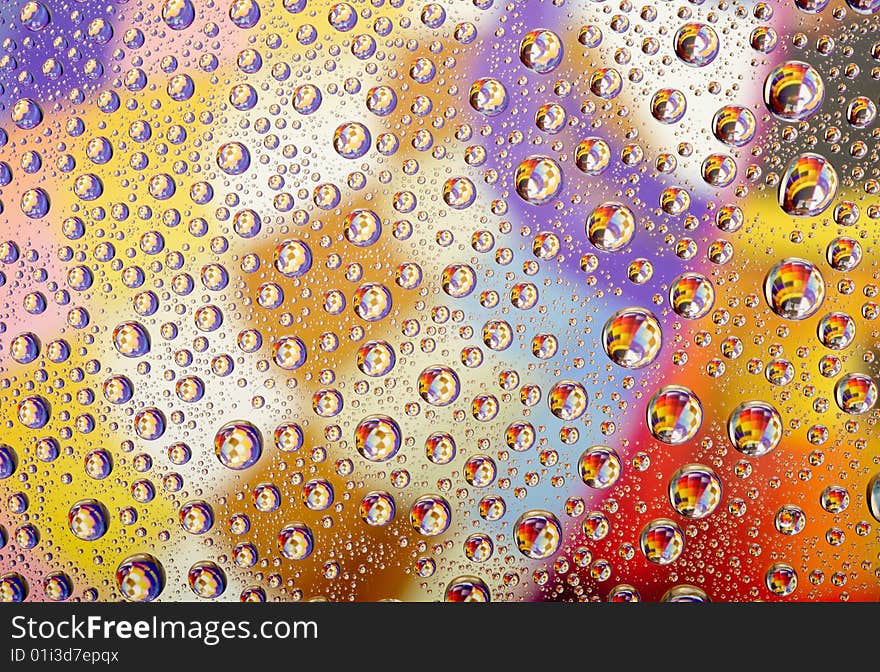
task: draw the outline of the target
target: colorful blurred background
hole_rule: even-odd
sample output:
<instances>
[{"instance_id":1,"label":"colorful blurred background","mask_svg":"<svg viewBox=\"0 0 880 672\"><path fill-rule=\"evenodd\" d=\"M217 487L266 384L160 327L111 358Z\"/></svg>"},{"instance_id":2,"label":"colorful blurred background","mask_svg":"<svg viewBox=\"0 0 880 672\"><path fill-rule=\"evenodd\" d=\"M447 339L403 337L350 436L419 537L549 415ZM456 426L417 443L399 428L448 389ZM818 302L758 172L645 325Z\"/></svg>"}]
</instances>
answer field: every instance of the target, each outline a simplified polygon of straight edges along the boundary
<instances>
[{"instance_id":1,"label":"colorful blurred background","mask_svg":"<svg viewBox=\"0 0 880 672\"><path fill-rule=\"evenodd\" d=\"M877 433L878 131L880 24L877 0L691 1L453 0L447 2L282 0L15 1L0 6L0 599L105 601L488 600L874 601L880 598L880 452Z\"/></svg>"}]
</instances>

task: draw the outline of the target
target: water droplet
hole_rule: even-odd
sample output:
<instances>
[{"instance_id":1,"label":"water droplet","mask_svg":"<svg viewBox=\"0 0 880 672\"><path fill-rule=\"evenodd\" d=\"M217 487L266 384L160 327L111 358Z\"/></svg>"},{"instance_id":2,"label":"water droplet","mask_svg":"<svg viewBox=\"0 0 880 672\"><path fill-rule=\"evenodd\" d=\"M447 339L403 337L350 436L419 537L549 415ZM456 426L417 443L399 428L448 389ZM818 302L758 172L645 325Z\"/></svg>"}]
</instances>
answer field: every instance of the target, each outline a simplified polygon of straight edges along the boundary
<instances>
[{"instance_id":1,"label":"water droplet","mask_svg":"<svg viewBox=\"0 0 880 672\"><path fill-rule=\"evenodd\" d=\"M866 413L872 409L877 402L878 388L874 380L867 375L856 373L851 373L842 377L835 386L835 399L839 407L846 413L858 415Z\"/></svg>"},{"instance_id":2,"label":"water droplet","mask_svg":"<svg viewBox=\"0 0 880 672\"><path fill-rule=\"evenodd\" d=\"M777 263L767 274L764 285L765 296L772 310L779 316L789 320L803 320L814 314L821 306L825 297L825 282L819 270L810 262L795 258L788 258Z\"/></svg>"},{"instance_id":3,"label":"water droplet","mask_svg":"<svg viewBox=\"0 0 880 672\"><path fill-rule=\"evenodd\" d=\"M360 455L371 462L384 462L395 456L400 449L401 443L401 434L399 426L392 418L382 415L375 415L363 419L357 426L355 432L355 447Z\"/></svg>"},{"instance_id":4,"label":"water droplet","mask_svg":"<svg viewBox=\"0 0 880 672\"><path fill-rule=\"evenodd\" d=\"M161 593L165 586L165 574L163 566L153 555L142 553L130 556L121 562L116 571L116 577L117 585L122 595L127 601L136 602L148 602L156 599Z\"/></svg>"},{"instance_id":5,"label":"water droplet","mask_svg":"<svg viewBox=\"0 0 880 672\"><path fill-rule=\"evenodd\" d=\"M711 515L720 503L722 495L722 484L720 479L713 470L708 467L698 464L690 464L682 467L675 472L670 480L668 490L670 502L677 513L688 518L699 519Z\"/></svg>"},{"instance_id":6,"label":"water droplet","mask_svg":"<svg viewBox=\"0 0 880 672\"><path fill-rule=\"evenodd\" d=\"M206 533L213 527L214 521L214 516L212 508L208 503L202 500L192 500L182 505L179 510L178 515L181 526L185 531L191 534L198 535Z\"/></svg>"},{"instance_id":7,"label":"water droplet","mask_svg":"<svg viewBox=\"0 0 880 672\"><path fill-rule=\"evenodd\" d=\"M227 581L225 572L216 564L210 561L201 561L194 564L190 569L187 575L188 584L193 593L198 597L206 599L211 599L219 597L225 592Z\"/></svg>"},{"instance_id":8,"label":"water droplet","mask_svg":"<svg viewBox=\"0 0 880 672\"><path fill-rule=\"evenodd\" d=\"M606 489L614 485L620 476L622 467L619 456L613 449L603 446L595 446L584 451L579 460L579 472L584 483L591 488L600 489Z\"/></svg>"},{"instance_id":9,"label":"water droplet","mask_svg":"<svg viewBox=\"0 0 880 672\"><path fill-rule=\"evenodd\" d=\"M832 164L819 154L801 154L790 162L780 183L778 199L779 205L785 213L798 217L811 217L819 215L827 209L836 197L838 189L838 176Z\"/></svg>"},{"instance_id":10,"label":"water droplet","mask_svg":"<svg viewBox=\"0 0 880 672\"><path fill-rule=\"evenodd\" d=\"M553 415L565 421L572 421L582 416L585 412L588 405L588 398L585 388L577 381L564 380L554 384L548 396L548 404Z\"/></svg>"},{"instance_id":11,"label":"water droplet","mask_svg":"<svg viewBox=\"0 0 880 672\"><path fill-rule=\"evenodd\" d=\"M86 499L79 501L72 506L68 514L69 527L74 536L85 541L94 541L104 536L108 528L109 520L109 514L102 503L94 499Z\"/></svg>"},{"instance_id":12,"label":"water droplet","mask_svg":"<svg viewBox=\"0 0 880 672\"><path fill-rule=\"evenodd\" d=\"M381 491L373 491L365 495L361 501L360 508L360 515L362 520L370 526L384 526L388 524L395 518L396 510L396 506L393 498L389 493Z\"/></svg>"},{"instance_id":13,"label":"water droplet","mask_svg":"<svg viewBox=\"0 0 880 672\"><path fill-rule=\"evenodd\" d=\"M631 210L623 204L615 202L606 202L594 209L586 222L586 231L589 241L598 249L607 252L615 252L624 248L631 242L635 233L635 218Z\"/></svg>"},{"instance_id":14,"label":"water droplet","mask_svg":"<svg viewBox=\"0 0 880 672\"><path fill-rule=\"evenodd\" d=\"M540 205L548 203L557 197L563 186L563 173L558 163L549 157L535 156L526 159L519 164L515 172L514 181L517 194L525 201L533 205Z\"/></svg>"},{"instance_id":15,"label":"water droplet","mask_svg":"<svg viewBox=\"0 0 880 672\"><path fill-rule=\"evenodd\" d=\"M793 505L783 505L778 511L774 519L774 524L778 532L787 536L792 536L800 533L805 527L807 520L806 515L800 507Z\"/></svg>"},{"instance_id":16,"label":"water droplet","mask_svg":"<svg viewBox=\"0 0 880 672\"><path fill-rule=\"evenodd\" d=\"M499 80L488 77L477 80L470 86L469 101L472 108L485 116L492 117L499 115L507 108L509 101L507 90Z\"/></svg>"},{"instance_id":17,"label":"water droplet","mask_svg":"<svg viewBox=\"0 0 880 672\"><path fill-rule=\"evenodd\" d=\"M309 556L314 549L314 538L311 529L304 523L296 522L284 526L279 533L278 540L282 555L286 558L292 560L303 560Z\"/></svg>"},{"instance_id":18,"label":"water droplet","mask_svg":"<svg viewBox=\"0 0 880 672\"><path fill-rule=\"evenodd\" d=\"M647 423L652 435L658 440L671 445L680 445L694 438L702 425L703 411L700 401L692 391L682 386L674 385L669 385L658 390L647 405Z\"/></svg>"},{"instance_id":19,"label":"water droplet","mask_svg":"<svg viewBox=\"0 0 880 672\"><path fill-rule=\"evenodd\" d=\"M656 519L645 526L640 535L640 548L648 561L660 565L667 565L677 561L684 548L684 535L680 527L673 521L666 519Z\"/></svg>"},{"instance_id":20,"label":"water droplet","mask_svg":"<svg viewBox=\"0 0 880 672\"><path fill-rule=\"evenodd\" d=\"M260 431L252 423L245 421L235 421L227 424L220 428L214 438L215 453L222 464L229 469L238 470L244 470L254 465L261 457L263 440Z\"/></svg>"},{"instance_id":21,"label":"water droplet","mask_svg":"<svg viewBox=\"0 0 880 672\"><path fill-rule=\"evenodd\" d=\"M667 88L663 88L658 90L652 97L650 105L652 116L658 121L665 124L675 124L683 118L687 109L687 101L684 94L679 90Z\"/></svg>"},{"instance_id":22,"label":"water droplet","mask_svg":"<svg viewBox=\"0 0 880 672\"><path fill-rule=\"evenodd\" d=\"M616 364L628 369L637 369L651 364L656 358L660 351L662 343L662 330L656 317L648 311L640 308L628 308L614 314L606 323L603 329L603 346L608 357Z\"/></svg>"},{"instance_id":23,"label":"water droplet","mask_svg":"<svg viewBox=\"0 0 880 672\"><path fill-rule=\"evenodd\" d=\"M777 563L769 568L765 576L765 580L768 590L776 596L784 597L790 595L797 589L798 581L797 574L793 567L785 563Z\"/></svg>"},{"instance_id":24,"label":"water droplet","mask_svg":"<svg viewBox=\"0 0 880 672\"><path fill-rule=\"evenodd\" d=\"M452 580L447 587L445 593L445 602L479 602L486 603L491 601L489 589L483 580L477 577L471 576L461 576Z\"/></svg>"},{"instance_id":25,"label":"water droplet","mask_svg":"<svg viewBox=\"0 0 880 672\"><path fill-rule=\"evenodd\" d=\"M457 399L460 391L460 385L458 377L452 369L442 366L433 366L426 369L419 375L418 382L419 395L429 404L440 407L449 405Z\"/></svg>"},{"instance_id":26,"label":"water droplet","mask_svg":"<svg viewBox=\"0 0 880 672\"><path fill-rule=\"evenodd\" d=\"M766 78L764 85L764 103L774 116L785 121L799 121L807 119L816 114L821 107L824 100L825 89L823 80L813 66L801 61L786 61L773 69Z\"/></svg>"},{"instance_id":27,"label":"water droplet","mask_svg":"<svg viewBox=\"0 0 880 672\"><path fill-rule=\"evenodd\" d=\"M695 67L702 67L711 63L719 53L719 40L715 31L708 25L697 23L686 23L676 33L674 39L674 46L676 54L683 62Z\"/></svg>"},{"instance_id":28,"label":"water droplet","mask_svg":"<svg viewBox=\"0 0 880 672\"><path fill-rule=\"evenodd\" d=\"M442 497L438 495L426 495L417 499L411 508L410 519L411 525L415 531L424 536L437 536L444 533L448 529L451 522L451 508L448 502Z\"/></svg>"},{"instance_id":29,"label":"water droplet","mask_svg":"<svg viewBox=\"0 0 880 672\"><path fill-rule=\"evenodd\" d=\"M558 35L550 30L543 29L531 31L524 36L521 42L519 54L521 62L529 69L539 74L545 74L551 72L561 63L563 56L563 45Z\"/></svg>"},{"instance_id":30,"label":"water droplet","mask_svg":"<svg viewBox=\"0 0 880 672\"><path fill-rule=\"evenodd\" d=\"M731 414L728 420L728 434L731 442L738 451L750 457L761 457L773 451L779 444L782 437L783 427L781 418L777 410L769 404L761 401L747 401L738 405Z\"/></svg>"},{"instance_id":31,"label":"water droplet","mask_svg":"<svg viewBox=\"0 0 880 672\"><path fill-rule=\"evenodd\" d=\"M553 556L559 548L562 535L562 527L557 517L550 512L539 510L525 512L517 521L515 527L515 538L519 551L528 558L535 559L545 559Z\"/></svg>"},{"instance_id":32,"label":"water droplet","mask_svg":"<svg viewBox=\"0 0 880 672\"><path fill-rule=\"evenodd\" d=\"M706 277L696 273L686 273L675 279L670 286L669 295L671 305L676 314L687 319L695 320L703 317L708 314L714 304L715 296L714 286Z\"/></svg>"}]
</instances>

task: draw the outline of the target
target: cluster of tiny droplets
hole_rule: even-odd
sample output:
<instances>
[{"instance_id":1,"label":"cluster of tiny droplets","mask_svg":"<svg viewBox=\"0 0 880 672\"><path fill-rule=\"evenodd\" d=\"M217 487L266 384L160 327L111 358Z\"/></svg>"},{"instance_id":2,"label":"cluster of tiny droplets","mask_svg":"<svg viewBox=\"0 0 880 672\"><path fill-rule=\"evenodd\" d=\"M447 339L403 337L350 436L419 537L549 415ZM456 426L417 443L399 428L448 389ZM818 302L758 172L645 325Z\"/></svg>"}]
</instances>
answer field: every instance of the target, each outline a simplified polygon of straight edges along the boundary
<instances>
[{"instance_id":1,"label":"cluster of tiny droplets","mask_svg":"<svg viewBox=\"0 0 880 672\"><path fill-rule=\"evenodd\" d=\"M0 601L302 600L615 601L875 600L879 599L880 459L877 410L880 27L879 0L459 0L428 4L422 0L11 0L0 7Z\"/></svg>"}]
</instances>

